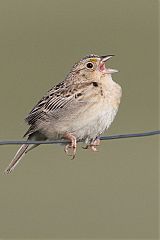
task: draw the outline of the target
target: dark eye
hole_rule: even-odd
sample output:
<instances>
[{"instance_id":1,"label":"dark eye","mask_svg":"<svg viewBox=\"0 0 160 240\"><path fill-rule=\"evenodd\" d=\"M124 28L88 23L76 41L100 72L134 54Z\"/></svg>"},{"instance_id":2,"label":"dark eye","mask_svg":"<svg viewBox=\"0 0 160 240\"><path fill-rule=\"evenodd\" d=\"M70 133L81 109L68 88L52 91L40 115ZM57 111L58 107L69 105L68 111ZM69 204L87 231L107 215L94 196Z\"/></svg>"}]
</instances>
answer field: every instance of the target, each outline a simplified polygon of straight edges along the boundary
<instances>
[{"instance_id":1,"label":"dark eye","mask_svg":"<svg viewBox=\"0 0 160 240\"><path fill-rule=\"evenodd\" d=\"M86 66L88 67L86 68L91 68L89 69L93 68L93 64L94 63L88 62Z\"/></svg>"}]
</instances>

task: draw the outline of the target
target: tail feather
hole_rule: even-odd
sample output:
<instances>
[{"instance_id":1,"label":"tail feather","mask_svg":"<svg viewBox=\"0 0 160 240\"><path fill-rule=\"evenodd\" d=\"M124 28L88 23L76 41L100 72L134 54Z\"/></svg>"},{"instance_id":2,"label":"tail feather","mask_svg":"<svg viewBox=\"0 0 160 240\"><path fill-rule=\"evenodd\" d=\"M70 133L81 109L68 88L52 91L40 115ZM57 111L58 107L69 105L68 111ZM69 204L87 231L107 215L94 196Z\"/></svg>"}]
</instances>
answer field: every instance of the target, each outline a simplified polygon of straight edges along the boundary
<instances>
[{"instance_id":1,"label":"tail feather","mask_svg":"<svg viewBox=\"0 0 160 240\"><path fill-rule=\"evenodd\" d=\"M8 167L6 168L5 173L6 174L8 174L12 172L10 171L14 171L13 170L20 161L25 154L27 149L29 146L28 144L23 144L19 149L12 160Z\"/></svg>"},{"instance_id":2,"label":"tail feather","mask_svg":"<svg viewBox=\"0 0 160 240\"><path fill-rule=\"evenodd\" d=\"M6 169L4 173L7 174L11 173L14 169L16 166L27 152L40 145L41 144L23 144L19 149L12 160L8 167ZM29 135L28 140L35 140L39 141L42 140L46 140L46 137L42 134L38 132L34 132L36 133Z\"/></svg>"}]
</instances>

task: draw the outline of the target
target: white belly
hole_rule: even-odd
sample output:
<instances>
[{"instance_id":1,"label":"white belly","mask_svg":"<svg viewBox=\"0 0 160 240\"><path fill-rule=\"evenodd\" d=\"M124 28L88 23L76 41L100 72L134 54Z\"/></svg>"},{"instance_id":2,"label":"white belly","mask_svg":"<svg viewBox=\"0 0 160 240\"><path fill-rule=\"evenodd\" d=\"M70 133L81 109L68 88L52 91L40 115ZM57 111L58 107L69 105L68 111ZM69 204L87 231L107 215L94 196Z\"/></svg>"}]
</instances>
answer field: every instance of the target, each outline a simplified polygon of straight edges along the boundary
<instances>
[{"instance_id":1,"label":"white belly","mask_svg":"<svg viewBox=\"0 0 160 240\"><path fill-rule=\"evenodd\" d=\"M73 135L74 133L78 140L79 139L85 140L86 143L93 139L94 139L105 131L105 129L108 129L115 117L118 110L119 105L121 96L121 87L112 81L110 82L111 86L107 85L106 89L107 89L105 92L105 86L104 89L103 87L105 96L100 97L96 104L88 109L87 109L86 113L81 115L77 120L78 121L75 120L72 124L71 133L73 130Z\"/></svg>"},{"instance_id":2,"label":"white belly","mask_svg":"<svg viewBox=\"0 0 160 240\"><path fill-rule=\"evenodd\" d=\"M117 112L117 109L113 108L111 105L105 106L103 103L99 108L91 109L85 115L85 117L81 116L77 121L74 121L70 130L77 138L78 139L85 140L86 143L91 140L94 139L107 129L108 129L110 125L114 119Z\"/></svg>"}]
</instances>

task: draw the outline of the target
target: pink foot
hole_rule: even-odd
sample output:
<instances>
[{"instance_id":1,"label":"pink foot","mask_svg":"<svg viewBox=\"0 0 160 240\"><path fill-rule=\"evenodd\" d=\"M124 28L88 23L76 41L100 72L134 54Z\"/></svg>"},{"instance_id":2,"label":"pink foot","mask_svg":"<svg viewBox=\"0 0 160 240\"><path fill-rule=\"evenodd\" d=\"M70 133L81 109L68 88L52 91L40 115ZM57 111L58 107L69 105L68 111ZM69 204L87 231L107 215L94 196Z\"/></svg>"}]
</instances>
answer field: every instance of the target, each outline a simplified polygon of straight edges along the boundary
<instances>
[{"instance_id":1,"label":"pink foot","mask_svg":"<svg viewBox=\"0 0 160 240\"><path fill-rule=\"evenodd\" d=\"M66 145L64 149L64 150L67 155L71 155L69 153L69 149L71 149L71 153L72 159L74 159L76 155L76 151L77 147L76 137L74 136L70 133L65 133L63 137L71 142L71 143Z\"/></svg>"},{"instance_id":2,"label":"pink foot","mask_svg":"<svg viewBox=\"0 0 160 240\"><path fill-rule=\"evenodd\" d=\"M90 144L85 147L82 148L87 149L89 148L93 151L95 152L98 151L96 147L100 145L100 139L99 138L95 139L95 140L90 143L92 144Z\"/></svg>"}]
</instances>

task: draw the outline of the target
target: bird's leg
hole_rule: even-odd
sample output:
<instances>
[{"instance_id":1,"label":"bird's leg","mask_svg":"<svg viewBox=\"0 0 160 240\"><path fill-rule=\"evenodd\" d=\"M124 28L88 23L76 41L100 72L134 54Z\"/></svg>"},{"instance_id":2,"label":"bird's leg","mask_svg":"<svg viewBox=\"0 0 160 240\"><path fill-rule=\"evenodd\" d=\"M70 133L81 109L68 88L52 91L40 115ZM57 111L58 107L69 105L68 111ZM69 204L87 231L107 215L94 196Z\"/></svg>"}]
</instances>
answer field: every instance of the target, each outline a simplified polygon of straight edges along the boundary
<instances>
[{"instance_id":1,"label":"bird's leg","mask_svg":"<svg viewBox=\"0 0 160 240\"><path fill-rule=\"evenodd\" d=\"M97 150L97 148L96 147L100 145L100 139L98 137L89 144L85 147L83 148L86 149L91 148L92 151L96 152Z\"/></svg>"},{"instance_id":2,"label":"bird's leg","mask_svg":"<svg viewBox=\"0 0 160 240\"><path fill-rule=\"evenodd\" d=\"M74 136L70 133L66 132L63 136L63 137L71 142L71 143L66 145L64 149L65 152L68 156L69 148L73 149L72 150L72 159L74 159L76 154L76 150L77 146L76 137Z\"/></svg>"}]
</instances>

